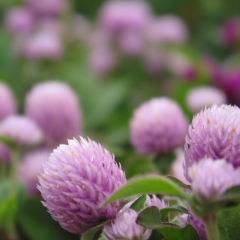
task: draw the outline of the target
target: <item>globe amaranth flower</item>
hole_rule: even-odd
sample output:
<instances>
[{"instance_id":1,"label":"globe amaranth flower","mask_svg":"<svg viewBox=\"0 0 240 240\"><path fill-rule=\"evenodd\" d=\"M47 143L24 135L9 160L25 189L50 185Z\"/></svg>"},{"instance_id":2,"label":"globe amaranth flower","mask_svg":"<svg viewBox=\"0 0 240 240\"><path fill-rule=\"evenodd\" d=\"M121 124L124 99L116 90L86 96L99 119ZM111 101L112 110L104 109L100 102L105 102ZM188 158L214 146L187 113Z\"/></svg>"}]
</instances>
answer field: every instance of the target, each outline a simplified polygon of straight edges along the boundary
<instances>
[{"instance_id":1,"label":"globe amaranth flower","mask_svg":"<svg viewBox=\"0 0 240 240\"><path fill-rule=\"evenodd\" d=\"M171 169L171 173L172 171L173 176L181 181L186 184L188 184L188 182L185 177L184 174L183 168L184 156L184 151L182 149L178 149L176 152L176 156L177 156L175 160L172 164Z\"/></svg>"},{"instance_id":2,"label":"globe amaranth flower","mask_svg":"<svg viewBox=\"0 0 240 240\"><path fill-rule=\"evenodd\" d=\"M55 147L61 143L66 143L68 139L78 135L81 130L81 125L82 121L81 116L81 110L79 105L77 96L70 87L66 84L55 81L50 82L42 83L35 86L28 94L26 98L25 107L25 111L27 116L35 121L40 126L43 131L46 142L49 147Z\"/></svg>"},{"instance_id":3,"label":"globe amaranth flower","mask_svg":"<svg viewBox=\"0 0 240 240\"><path fill-rule=\"evenodd\" d=\"M99 205L105 201L113 192L121 186L126 183L126 179L125 174L115 161L113 156L99 144L89 139L87 140L81 138L79 143L76 139L68 141L69 145L62 145L55 150L50 156L49 160L44 164L42 173L39 178L40 185L39 189L44 200L43 205L47 207L54 220L58 221L62 228L70 232L81 234L107 219L114 218L119 210L119 207L122 201L120 200L99 209Z\"/></svg>"},{"instance_id":4,"label":"globe amaranth flower","mask_svg":"<svg viewBox=\"0 0 240 240\"><path fill-rule=\"evenodd\" d=\"M28 146L37 144L41 143L41 142L43 138L43 134L41 130L36 123L32 120L24 116L17 115L13 115L4 119L0 124L0 134L9 138L16 142L18 145L23 146Z\"/></svg>"},{"instance_id":5,"label":"globe amaranth flower","mask_svg":"<svg viewBox=\"0 0 240 240\"><path fill-rule=\"evenodd\" d=\"M41 15L57 15L61 13L64 8L65 4L65 0L43 0L39 1L33 0L26 0L27 4L32 10L34 12Z\"/></svg>"},{"instance_id":6,"label":"globe amaranth flower","mask_svg":"<svg viewBox=\"0 0 240 240\"><path fill-rule=\"evenodd\" d=\"M187 98L187 104L190 110L194 111L192 112L197 112L206 107L206 106L209 107L215 104L220 105L224 104L227 102L227 98L224 92L216 88L212 87L201 87L193 89L188 93Z\"/></svg>"},{"instance_id":7,"label":"globe amaranth flower","mask_svg":"<svg viewBox=\"0 0 240 240\"><path fill-rule=\"evenodd\" d=\"M131 202L123 207L119 212L114 220L104 226L103 231L106 240L115 240L119 239L134 240L146 240L150 237L152 230L143 228L142 226L137 224L136 222L138 215L138 213L130 208L133 202ZM159 208L157 209L161 209L167 207L167 205L164 201L159 199L154 195L151 199L148 195L147 198L147 205L150 206L155 206Z\"/></svg>"},{"instance_id":8,"label":"globe amaranth flower","mask_svg":"<svg viewBox=\"0 0 240 240\"><path fill-rule=\"evenodd\" d=\"M186 26L182 20L175 16L170 15L167 15L154 19L150 22L148 27L146 31L146 35L147 39L151 42L158 43L177 43L177 44L186 42L188 37L188 31Z\"/></svg>"},{"instance_id":9,"label":"globe amaranth flower","mask_svg":"<svg viewBox=\"0 0 240 240\"><path fill-rule=\"evenodd\" d=\"M140 31L144 29L148 23L151 18L151 11L147 3L143 1L136 0L126 1L117 0L108 2L104 5L100 11L99 18L100 25L105 29L114 35L115 34L120 34L127 30L135 30Z\"/></svg>"},{"instance_id":10,"label":"globe amaranth flower","mask_svg":"<svg viewBox=\"0 0 240 240\"><path fill-rule=\"evenodd\" d=\"M204 159L198 163L196 163L188 169L188 175L192 184L192 189L197 196L203 201L207 201L216 200L225 192L229 189L236 186L240 185L240 169L234 169L232 164L228 163L224 160L219 160L215 161L209 158L208 159Z\"/></svg>"},{"instance_id":11,"label":"globe amaranth flower","mask_svg":"<svg viewBox=\"0 0 240 240\"><path fill-rule=\"evenodd\" d=\"M188 210L189 214L187 219L187 223L189 223L197 232L201 240L208 240L206 231L204 225L203 221L195 215L192 211L190 207L188 207Z\"/></svg>"},{"instance_id":12,"label":"globe amaranth flower","mask_svg":"<svg viewBox=\"0 0 240 240\"><path fill-rule=\"evenodd\" d=\"M228 162L232 164L236 167L240 166L240 143L239 139L240 131L239 127L240 119L240 110L237 106L223 105L220 106L214 105L210 108L207 108L199 113L194 117L190 126L189 127L188 135L186 138L185 150L184 173L187 179L189 179L188 171L189 167L198 162L204 158L211 158L214 160L220 159L224 159Z\"/></svg>"},{"instance_id":13,"label":"globe amaranth flower","mask_svg":"<svg viewBox=\"0 0 240 240\"><path fill-rule=\"evenodd\" d=\"M15 99L12 92L11 91L4 83L0 82L0 121L4 119L6 117L15 113L16 113L16 104Z\"/></svg>"},{"instance_id":14,"label":"globe amaranth flower","mask_svg":"<svg viewBox=\"0 0 240 240\"><path fill-rule=\"evenodd\" d=\"M235 18L228 20L223 26L221 30L222 35L222 39L225 44L231 46L237 43L239 43L238 42L240 35L240 19L238 18Z\"/></svg>"},{"instance_id":15,"label":"globe amaranth flower","mask_svg":"<svg viewBox=\"0 0 240 240\"><path fill-rule=\"evenodd\" d=\"M29 59L58 59L62 56L63 50L61 39L59 35L53 32L47 31L38 31L40 32L36 32L25 39L23 40L19 50L20 54Z\"/></svg>"},{"instance_id":16,"label":"globe amaranth flower","mask_svg":"<svg viewBox=\"0 0 240 240\"><path fill-rule=\"evenodd\" d=\"M35 150L24 155L23 160L20 164L19 169L19 177L20 179L24 184L26 188L28 194L34 196L39 196L40 194L39 190L37 188L38 180L38 176L41 171L42 173L43 167L43 163L47 161L51 153L52 152L48 149L42 148L44 149L41 149Z\"/></svg>"},{"instance_id":17,"label":"globe amaranth flower","mask_svg":"<svg viewBox=\"0 0 240 240\"><path fill-rule=\"evenodd\" d=\"M181 109L178 104L167 98L163 97L161 98L155 98L147 102L142 104L139 108L135 110L134 115L130 123L131 142L138 152L145 154L151 153L166 152L183 145L185 136L187 132L187 122L185 117Z\"/></svg>"},{"instance_id":18,"label":"globe amaranth flower","mask_svg":"<svg viewBox=\"0 0 240 240\"><path fill-rule=\"evenodd\" d=\"M30 9L29 9L25 7L19 7L11 9L8 13L7 13L5 21L5 24L8 31L13 34L18 35L28 34L32 29L35 21L34 16Z\"/></svg>"}]
</instances>

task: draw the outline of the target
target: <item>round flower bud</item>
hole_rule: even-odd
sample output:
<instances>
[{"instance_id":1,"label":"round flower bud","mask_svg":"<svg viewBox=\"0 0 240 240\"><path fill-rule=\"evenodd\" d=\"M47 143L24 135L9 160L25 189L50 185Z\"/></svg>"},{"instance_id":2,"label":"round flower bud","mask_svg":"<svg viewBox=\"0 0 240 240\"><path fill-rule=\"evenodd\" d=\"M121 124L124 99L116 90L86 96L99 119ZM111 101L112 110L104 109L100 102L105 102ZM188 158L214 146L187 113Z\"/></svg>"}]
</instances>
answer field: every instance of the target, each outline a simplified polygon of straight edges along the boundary
<instances>
[{"instance_id":1,"label":"round flower bud","mask_svg":"<svg viewBox=\"0 0 240 240\"><path fill-rule=\"evenodd\" d=\"M32 13L29 9L22 7L18 7L20 8L14 8L8 12L6 16L5 23L7 29L10 33L18 35L27 34L32 30L34 23L34 17Z\"/></svg>"},{"instance_id":2,"label":"round flower bud","mask_svg":"<svg viewBox=\"0 0 240 240\"><path fill-rule=\"evenodd\" d=\"M130 209L130 207L134 201L132 201L123 207L118 214L117 213L116 219L105 225L104 226L103 232L106 239L107 240L123 239L130 240L145 240L149 239L150 236L152 232L153 231L149 229L145 229L141 226L136 223L136 222L138 215L134 210ZM154 194L152 200L148 195L147 198L147 203L146 201L147 206L155 206L159 209L160 209L168 207L168 206L162 199L162 201L155 196Z\"/></svg>"},{"instance_id":3,"label":"round flower bud","mask_svg":"<svg viewBox=\"0 0 240 240\"><path fill-rule=\"evenodd\" d=\"M19 177L22 181L24 184L26 188L28 194L34 196L39 196L40 194L39 190L37 188L38 180L38 176L41 171L42 173L43 167L43 163L47 161L51 152L49 149L39 149L28 153L23 157L23 161L20 163L19 170Z\"/></svg>"},{"instance_id":4,"label":"round flower bud","mask_svg":"<svg viewBox=\"0 0 240 240\"><path fill-rule=\"evenodd\" d=\"M62 83L53 81L53 82L40 83L33 88L28 94L26 98L25 107L26 115L30 118L37 122L42 129L43 130L47 145L50 147L55 147L61 143L66 143L68 139L78 135L81 130L81 112L77 96L67 84Z\"/></svg>"},{"instance_id":5,"label":"round flower bud","mask_svg":"<svg viewBox=\"0 0 240 240\"><path fill-rule=\"evenodd\" d=\"M146 2L138 0L123 1L118 0L108 2L104 5L100 11L99 20L102 27L113 34L118 34L124 31L129 30L143 30L146 26L151 18L151 11L148 6Z\"/></svg>"},{"instance_id":6,"label":"round flower bud","mask_svg":"<svg viewBox=\"0 0 240 240\"><path fill-rule=\"evenodd\" d=\"M221 105L227 102L227 98L224 92L213 87L198 87L200 88L193 89L188 93L187 98L187 103L190 110L194 112L198 112L202 109L207 106L209 107L215 104L220 105Z\"/></svg>"},{"instance_id":7,"label":"round flower bud","mask_svg":"<svg viewBox=\"0 0 240 240\"><path fill-rule=\"evenodd\" d=\"M189 128L188 134L186 138L185 151L185 160L183 165L184 169L184 173L187 179L189 179L188 171L189 167L198 162L204 158L211 158L214 160L220 159L224 159L228 162L234 165L234 167L240 167L240 151L239 153L240 143L239 139L240 131L239 127L240 121L240 110L237 106L223 105L219 107L217 105L213 105L211 108L207 108L196 115L193 119L191 124Z\"/></svg>"},{"instance_id":8,"label":"round flower bud","mask_svg":"<svg viewBox=\"0 0 240 240\"><path fill-rule=\"evenodd\" d=\"M103 203L109 196L121 186L126 183L126 179L125 174L115 161L113 156L99 144L89 139L87 140L81 138L79 143L76 139L68 141L68 145L60 145L50 156L49 160L43 166L43 171L39 179L40 184L39 189L45 202L43 203L51 214L54 220L58 221L62 228L70 232L75 233L82 234L100 223L105 219L114 218L119 210L120 205L122 201L120 200L99 209L99 205Z\"/></svg>"},{"instance_id":9,"label":"round flower bud","mask_svg":"<svg viewBox=\"0 0 240 240\"><path fill-rule=\"evenodd\" d=\"M4 144L0 142L0 162L7 163L9 163L11 159L11 152L9 148Z\"/></svg>"},{"instance_id":10,"label":"round flower bud","mask_svg":"<svg viewBox=\"0 0 240 240\"><path fill-rule=\"evenodd\" d=\"M188 173L189 178L192 184L192 189L197 196L203 201L212 201L216 200L225 192L232 187L240 185L240 169L234 169L232 164L228 163L224 160L219 160L215 161L209 158L203 160L198 163L196 163L191 167L189 168Z\"/></svg>"},{"instance_id":11,"label":"round flower bud","mask_svg":"<svg viewBox=\"0 0 240 240\"><path fill-rule=\"evenodd\" d=\"M206 233L203 221L195 215L192 211L190 207L188 207L188 210L189 214L187 220L187 221L197 232L201 240L205 240L209 239L207 237L207 233Z\"/></svg>"},{"instance_id":12,"label":"round flower bud","mask_svg":"<svg viewBox=\"0 0 240 240\"><path fill-rule=\"evenodd\" d=\"M16 103L13 95L11 91L6 85L1 82L0 83L0 121L2 120L6 117L15 113L16 111Z\"/></svg>"},{"instance_id":13,"label":"round flower bud","mask_svg":"<svg viewBox=\"0 0 240 240\"><path fill-rule=\"evenodd\" d=\"M182 20L175 16L170 15L167 15L160 17L153 20L149 25L146 33L148 41L149 39L151 42L160 43L176 43L178 44L186 42L188 37L188 31L186 26Z\"/></svg>"},{"instance_id":14,"label":"round flower bud","mask_svg":"<svg viewBox=\"0 0 240 240\"><path fill-rule=\"evenodd\" d=\"M155 98L147 102L142 104L137 110L135 110L133 118L130 123L131 141L133 145L139 153L147 154L150 153L167 152L184 144L185 136L187 132L187 122L185 117L181 109L178 104L171 100L167 98L161 97L163 98Z\"/></svg>"},{"instance_id":15,"label":"round flower bud","mask_svg":"<svg viewBox=\"0 0 240 240\"><path fill-rule=\"evenodd\" d=\"M9 138L16 142L18 145L23 146L29 146L38 144L42 141L43 137L42 131L41 130L34 121L26 117L17 115L13 115L6 118L1 122L0 127L0 134Z\"/></svg>"}]
</instances>

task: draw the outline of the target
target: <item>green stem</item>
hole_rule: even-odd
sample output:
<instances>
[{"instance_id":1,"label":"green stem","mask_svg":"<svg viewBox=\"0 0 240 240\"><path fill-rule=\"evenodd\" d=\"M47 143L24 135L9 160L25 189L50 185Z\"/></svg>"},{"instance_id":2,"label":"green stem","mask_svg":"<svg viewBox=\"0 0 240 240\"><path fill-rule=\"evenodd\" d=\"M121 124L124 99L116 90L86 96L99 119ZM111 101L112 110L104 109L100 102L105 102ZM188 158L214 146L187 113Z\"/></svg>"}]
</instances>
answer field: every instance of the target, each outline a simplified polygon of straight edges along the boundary
<instances>
[{"instance_id":1,"label":"green stem","mask_svg":"<svg viewBox=\"0 0 240 240\"><path fill-rule=\"evenodd\" d=\"M214 214L210 215L209 215L203 219L205 225L206 233L207 231L208 240L219 240L219 234L217 226L217 216Z\"/></svg>"},{"instance_id":2,"label":"green stem","mask_svg":"<svg viewBox=\"0 0 240 240\"><path fill-rule=\"evenodd\" d=\"M10 194L12 197L16 197L17 195L17 189L18 173L17 175L18 168L18 164L20 156L20 150L17 148L13 149L12 152L11 166L10 173L10 179L11 185Z\"/></svg>"}]
</instances>

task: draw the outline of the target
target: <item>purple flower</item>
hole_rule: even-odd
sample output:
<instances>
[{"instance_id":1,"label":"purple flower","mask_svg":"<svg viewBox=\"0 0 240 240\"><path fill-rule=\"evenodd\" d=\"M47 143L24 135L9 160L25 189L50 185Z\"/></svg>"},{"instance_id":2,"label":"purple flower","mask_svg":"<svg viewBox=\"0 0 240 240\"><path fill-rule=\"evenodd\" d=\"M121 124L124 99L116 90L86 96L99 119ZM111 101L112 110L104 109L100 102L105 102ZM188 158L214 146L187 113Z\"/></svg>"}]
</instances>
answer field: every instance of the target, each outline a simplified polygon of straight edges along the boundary
<instances>
[{"instance_id":1,"label":"purple flower","mask_svg":"<svg viewBox=\"0 0 240 240\"><path fill-rule=\"evenodd\" d=\"M239 136L240 132L239 125L240 114L240 110L237 106L223 105L219 107L217 105L213 105L211 108L207 108L196 115L193 119L192 123L189 127L188 135L186 138L185 151L184 172L187 179L189 179L188 169L194 164L198 162L204 158L211 158L215 160L220 159L224 159L228 162L232 164L236 167L240 166L240 154L239 150L240 146Z\"/></svg>"},{"instance_id":2,"label":"purple flower","mask_svg":"<svg viewBox=\"0 0 240 240\"><path fill-rule=\"evenodd\" d=\"M42 141L43 137L42 131L41 130L34 121L24 116L17 115L13 115L6 118L0 123L0 134L9 138L16 142L18 145L23 146L28 146L38 144Z\"/></svg>"},{"instance_id":3,"label":"purple flower","mask_svg":"<svg viewBox=\"0 0 240 240\"><path fill-rule=\"evenodd\" d=\"M40 149L28 153L24 156L23 160L20 164L19 169L19 177L23 182L26 188L28 194L34 196L39 196L40 194L39 190L37 188L38 180L38 176L41 171L42 173L43 167L43 163L47 161L51 152L49 149Z\"/></svg>"},{"instance_id":4,"label":"purple flower","mask_svg":"<svg viewBox=\"0 0 240 240\"><path fill-rule=\"evenodd\" d=\"M129 30L143 30L146 26L151 18L151 11L148 5L144 1L134 0L126 1L117 0L108 2L104 5L100 11L99 20L102 27L108 31L113 34L118 34L124 31Z\"/></svg>"},{"instance_id":5,"label":"purple flower","mask_svg":"<svg viewBox=\"0 0 240 240\"><path fill-rule=\"evenodd\" d=\"M56 147L59 143L66 143L68 138L71 138L78 135L81 130L81 125L82 121L81 116L81 111L76 94L72 90L67 84L61 83L56 81L37 84L28 94L26 98L25 107L26 115L30 118L37 122L44 132L45 139L48 146L52 147Z\"/></svg>"},{"instance_id":6,"label":"purple flower","mask_svg":"<svg viewBox=\"0 0 240 240\"><path fill-rule=\"evenodd\" d=\"M38 14L43 15L57 15L61 13L64 8L65 4L65 1L63 0L40 0L42 1L36 0L26 0L27 3L30 8Z\"/></svg>"},{"instance_id":7,"label":"purple flower","mask_svg":"<svg viewBox=\"0 0 240 240\"><path fill-rule=\"evenodd\" d=\"M177 157L175 161L173 163L171 169L171 171L174 177L175 177L181 181L186 184L188 184L188 182L185 177L184 174L183 168L184 156L184 151L182 149L178 149L180 150L176 151Z\"/></svg>"},{"instance_id":8,"label":"purple flower","mask_svg":"<svg viewBox=\"0 0 240 240\"><path fill-rule=\"evenodd\" d=\"M0 162L7 163L9 163L11 159L11 152L9 148L7 146L0 142Z\"/></svg>"},{"instance_id":9,"label":"purple flower","mask_svg":"<svg viewBox=\"0 0 240 240\"><path fill-rule=\"evenodd\" d=\"M196 112L200 111L202 109L207 106L208 107L212 106L214 104L221 105L227 102L227 98L224 92L216 88L207 86L209 87L201 87L193 89L188 93L187 98L187 104L189 108L191 111Z\"/></svg>"},{"instance_id":10,"label":"purple flower","mask_svg":"<svg viewBox=\"0 0 240 240\"><path fill-rule=\"evenodd\" d=\"M61 145L51 154L48 162L44 163L43 172L39 178L40 185L39 189L45 202L42 203L47 207L54 220L58 221L62 228L70 232L82 234L106 219L114 218L119 210L121 200L115 202L105 207L99 208L100 204L122 185L126 183L126 179L125 174L115 161L113 156L99 144L89 139L87 140L81 138L79 143L76 139L68 141L69 145Z\"/></svg>"},{"instance_id":11,"label":"purple flower","mask_svg":"<svg viewBox=\"0 0 240 240\"><path fill-rule=\"evenodd\" d=\"M180 107L173 101L167 98L155 98L147 102L142 104L137 110L135 110L133 118L130 123L130 127L131 141L137 152L145 154L151 153L166 152L183 145L186 133L187 133L187 122L185 117Z\"/></svg>"},{"instance_id":12,"label":"purple flower","mask_svg":"<svg viewBox=\"0 0 240 240\"><path fill-rule=\"evenodd\" d=\"M208 239L207 236L205 229L204 224L201 219L196 216L192 211L190 207L188 209L189 213L188 218L187 220L190 225L192 225L192 226L197 232L201 240L206 240Z\"/></svg>"},{"instance_id":13,"label":"purple flower","mask_svg":"<svg viewBox=\"0 0 240 240\"><path fill-rule=\"evenodd\" d=\"M16 103L12 92L11 91L4 83L0 82L0 121L4 119L6 117L15 113L16 113Z\"/></svg>"},{"instance_id":14,"label":"purple flower","mask_svg":"<svg viewBox=\"0 0 240 240\"><path fill-rule=\"evenodd\" d=\"M227 45L231 46L237 43L239 39L240 35L240 19L238 18L234 18L229 20L223 25L222 30L222 36L223 42Z\"/></svg>"},{"instance_id":15,"label":"purple flower","mask_svg":"<svg viewBox=\"0 0 240 240\"><path fill-rule=\"evenodd\" d=\"M31 35L23 41L22 45L19 47L21 48L19 52L25 57L29 59L37 60L40 59L58 59L62 56L63 50L63 48L61 40L59 35L49 31L40 31Z\"/></svg>"},{"instance_id":16,"label":"purple flower","mask_svg":"<svg viewBox=\"0 0 240 240\"><path fill-rule=\"evenodd\" d=\"M114 240L118 239L135 240L146 240L150 237L152 230L148 229L144 229L142 226L137 224L136 222L138 215L134 210L128 208L124 208L117 214L116 219L109 223L104 226L103 232L106 240Z\"/></svg>"},{"instance_id":17,"label":"purple flower","mask_svg":"<svg viewBox=\"0 0 240 240\"><path fill-rule=\"evenodd\" d=\"M34 17L32 13L29 8L23 7L17 7L19 8L14 8L9 11L6 16L5 23L7 29L10 33L18 35L25 35L29 33L32 29L34 24Z\"/></svg>"},{"instance_id":18,"label":"purple flower","mask_svg":"<svg viewBox=\"0 0 240 240\"><path fill-rule=\"evenodd\" d=\"M150 41L156 43L175 43L180 44L186 42L188 37L188 31L186 26L182 20L175 16L171 15L166 15L161 17L154 19L153 20L149 25L146 32L147 38Z\"/></svg>"},{"instance_id":19,"label":"purple flower","mask_svg":"<svg viewBox=\"0 0 240 240\"><path fill-rule=\"evenodd\" d=\"M232 187L240 185L240 169L234 169L233 165L225 161L220 159L215 161L209 158L201 161L192 165L188 170L188 175L190 180L192 184L192 189L197 196L203 201L207 201L216 200L225 192Z\"/></svg>"},{"instance_id":20,"label":"purple flower","mask_svg":"<svg viewBox=\"0 0 240 240\"><path fill-rule=\"evenodd\" d=\"M89 66L90 70L97 74L102 75L106 74L112 70L115 66L117 61L115 54L109 47L101 46L96 48L95 48L91 51L89 59Z\"/></svg>"},{"instance_id":21,"label":"purple flower","mask_svg":"<svg viewBox=\"0 0 240 240\"><path fill-rule=\"evenodd\" d=\"M133 201L123 207L119 212L114 220L104 226L103 232L106 239L107 240L125 239L128 240L147 240L150 236L152 232L153 231L149 229L145 229L141 226L136 223L136 222L138 215L135 211L129 208L132 205ZM148 195L147 198L147 206L155 206L159 209L165 208L169 206L163 200L158 199L154 194L152 198L152 200Z\"/></svg>"}]
</instances>

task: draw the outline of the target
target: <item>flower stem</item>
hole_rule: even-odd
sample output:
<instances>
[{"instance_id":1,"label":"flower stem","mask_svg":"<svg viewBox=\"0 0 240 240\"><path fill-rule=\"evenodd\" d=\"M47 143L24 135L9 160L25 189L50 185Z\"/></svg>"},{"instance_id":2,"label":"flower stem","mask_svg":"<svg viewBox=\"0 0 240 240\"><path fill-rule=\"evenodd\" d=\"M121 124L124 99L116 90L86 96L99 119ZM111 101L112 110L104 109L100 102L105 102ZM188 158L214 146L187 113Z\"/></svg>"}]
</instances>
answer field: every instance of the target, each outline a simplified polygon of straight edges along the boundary
<instances>
[{"instance_id":1,"label":"flower stem","mask_svg":"<svg viewBox=\"0 0 240 240\"><path fill-rule=\"evenodd\" d=\"M10 177L11 185L10 194L12 197L16 197L17 193L17 176L18 164L20 156L20 152L18 148L12 150L12 157L11 162Z\"/></svg>"},{"instance_id":2,"label":"flower stem","mask_svg":"<svg viewBox=\"0 0 240 240\"><path fill-rule=\"evenodd\" d=\"M217 216L214 214L206 216L203 220L204 222L204 223L208 238L208 240L219 240L219 234L217 226Z\"/></svg>"}]
</instances>

